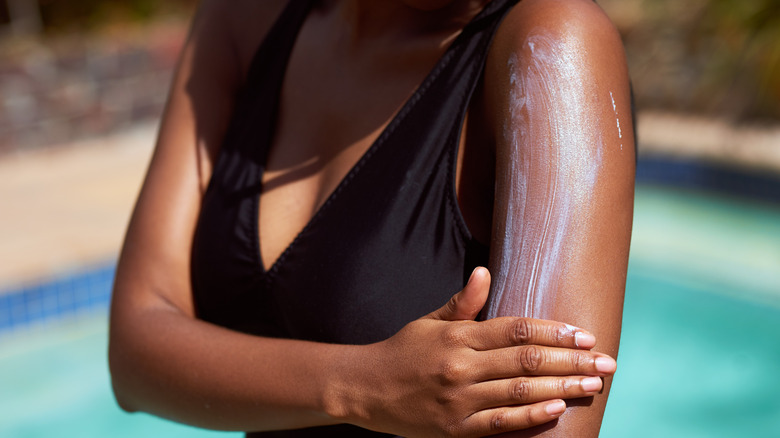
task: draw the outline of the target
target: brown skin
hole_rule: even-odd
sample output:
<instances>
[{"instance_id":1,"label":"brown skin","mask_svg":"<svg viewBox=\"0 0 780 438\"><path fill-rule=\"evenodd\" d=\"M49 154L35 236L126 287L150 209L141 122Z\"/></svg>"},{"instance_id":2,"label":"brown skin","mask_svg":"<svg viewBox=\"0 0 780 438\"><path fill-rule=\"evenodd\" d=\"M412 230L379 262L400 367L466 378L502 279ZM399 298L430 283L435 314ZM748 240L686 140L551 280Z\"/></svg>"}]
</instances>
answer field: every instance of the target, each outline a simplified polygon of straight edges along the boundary
<instances>
[{"instance_id":1,"label":"brown skin","mask_svg":"<svg viewBox=\"0 0 780 438\"><path fill-rule=\"evenodd\" d=\"M112 306L109 357L116 399L125 410L141 410L188 424L224 430L268 430L349 422L371 429L408 436L481 436L548 423L562 413L544 411L561 400L594 395L600 388L581 385L586 376L610 376L615 364L606 354L589 352L597 340L581 329L579 343L562 323L515 317L473 322L487 298L491 278L485 269L478 269L465 289L436 312L411 323L388 340L367 346L347 346L265 338L241 334L195 319L190 284L190 252L201 199L227 125L237 91L246 76L250 58L284 4L280 1L206 1L202 6L181 59L161 128L158 144L128 230L118 269ZM263 262L269 267L415 89L462 26L484 5L484 1L397 0L344 1L316 8L304 24L292 54L282 94L280 117L261 196L260 222ZM461 141L457 177L459 202L474 236L486 242L491 234L494 172L501 172L505 153L496 131L502 108L502 67L527 23L511 17L524 15L537 26L555 26L555 13L575 8L581 23L604 19L599 10L583 0L558 1L524 0L500 27L486 71L484 91L475 95ZM560 319L594 329L602 352L616 353L628 232L603 241L593 239L592 260L565 283L596 284L598 288L578 288L578 299L558 302ZM551 433L577 430L577 436L596 435L606 394L590 407L566 412ZM630 199L621 194L596 199L607 206L597 219L630 229ZM608 161L608 174L622 179L632 172L633 164ZM503 205L517 195L496 188L496 205ZM625 106L628 91L616 86L616 98ZM607 34L604 50L612 50L620 43ZM607 361L607 369L596 370L596 358ZM617 268L603 268L617 259L622 261ZM624 79L600 76L594 80L620 81ZM521 11L528 3L542 10Z\"/></svg>"},{"instance_id":2,"label":"brown skin","mask_svg":"<svg viewBox=\"0 0 780 438\"><path fill-rule=\"evenodd\" d=\"M512 171L512 161L526 163L530 175L545 175L547 166L555 164L535 159L527 151L531 148L548 148L552 154L572 152L559 145L537 138L521 138L520 148L513 148L507 136L501 134L509 115L509 79L512 73L521 74L532 63L528 59L532 55L522 47L532 34L546 36L558 52L566 50L576 54L569 62L586 79L582 85L586 98L585 107L577 111L586 115L582 132L593 132L579 147L601 157L597 182L589 190L587 200L578 200L563 222L572 226L561 250L565 255L565 271L555 272L551 282L557 290L542 291L552 298L552 310L538 313L534 317L562 321L590 330L598 339L597 350L617 358L633 211L635 156L630 114L630 93L626 61L618 34L608 19L593 2L566 0L524 0L509 13L496 36L488 59L484 83L488 112L496 136L497 160L496 171L498 175ZM607 377L603 392L591 398L572 401L565 415L555 422L511 436L597 436L607 399L611 377ZM522 203L525 193L513 191L504 178L497 178L496 199L490 269L494 277L508 276L507 281L517 293L514 302L522 302L531 279L529 275L519 275L501 271L501 240L506 227L502 220L510 203ZM533 114L527 119L540 131L549 130L551 125L572 116L560 102L550 102L551 114ZM554 63L541 60L551 83L568 81L570 72ZM498 315L521 315L519 306L506 302L499 308ZM525 226L541 225L545 218L526 209ZM541 177L529 183L527 191L531 196L545 188ZM582 160L561 169L562 174L577 175ZM513 72L506 61L515 53L521 59ZM615 110L620 115L621 137L617 133ZM547 211L546 199L538 210ZM616 109L612 105L610 91L615 100ZM537 284L546 279L536 278ZM539 23L547 23L540 30Z\"/></svg>"}]
</instances>

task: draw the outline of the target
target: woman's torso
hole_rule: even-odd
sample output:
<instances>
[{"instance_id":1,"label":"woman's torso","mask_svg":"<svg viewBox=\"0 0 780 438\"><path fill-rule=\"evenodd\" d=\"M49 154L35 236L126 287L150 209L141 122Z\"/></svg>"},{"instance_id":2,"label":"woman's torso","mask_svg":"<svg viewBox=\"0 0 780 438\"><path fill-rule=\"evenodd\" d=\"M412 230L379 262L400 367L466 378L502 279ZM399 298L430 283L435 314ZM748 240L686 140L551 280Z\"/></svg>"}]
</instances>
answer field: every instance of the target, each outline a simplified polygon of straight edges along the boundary
<instances>
[{"instance_id":1,"label":"woman's torso","mask_svg":"<svg viewBox=\"0 0 780 438\"><path fill-rule=\"evenodd\" d=\"M492 209L493 151L480 106L478 77L492 31L478 30L480 43L454 42L467 47L469 62L441 60L454 30L445 29L408 44L402 37L377 39L375 45L349 41L347 30L335 26L334 9L301 10L297 29L270 33L292 45L286 49L265 42L267 53L254 54L267 32L250 28L251 19L238 33L247 36L236 50L248 78L206 194L193 250L193 284L197 311L201 318L249 333L330 342L363 343L385 339L407 322L440 306L462 286L464 278L476 264L487 264L486 247L477 243L489 240ZM417 120L437 109L436 100L424 93L438 93L449 99L438 110L452 112L450 119L469 114L452 127L435 125L430 131L448 139L421 141L428 153L404 152L426 125L424 121L407 130L405 120ZM428 73L433 69L453 84L441 84ZM256 70L276 70L276 75L257 76ZM264 113L273 121L255 125ZM296 27L296 18L287 17L289 27ZM281 86L278 99L268 96Z\"/></svg>"}]
</instances>

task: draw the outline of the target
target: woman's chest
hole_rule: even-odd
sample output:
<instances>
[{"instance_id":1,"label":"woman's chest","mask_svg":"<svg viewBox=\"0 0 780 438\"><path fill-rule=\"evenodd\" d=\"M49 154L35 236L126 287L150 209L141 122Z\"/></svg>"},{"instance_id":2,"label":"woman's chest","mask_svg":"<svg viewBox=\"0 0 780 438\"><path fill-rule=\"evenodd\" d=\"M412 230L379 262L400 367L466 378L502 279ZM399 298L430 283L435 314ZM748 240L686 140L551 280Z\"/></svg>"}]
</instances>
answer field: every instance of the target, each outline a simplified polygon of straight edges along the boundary
<instances>
[{"instance_id":1,"label":"woman's chest","mask_svg":"<svg viewBox=\"0 0 780 438\"><path fill-rule=\"evenodd\" d=\"M369 57L354 58L332 55L326 58L307 46L306 42L299 42L291 54L280 93L274 130L266 158L259 201L258 223L260 251L265 266L271 266L306 226L350 174L372 150L381 136L387 133L388 128L417 97L423 82L441 54L439 50L430 49L424 56L417 52L413 56L400 51L394 58L407 61L404 66L385 71L381 67L386 61ZM454 195L470 230L482 243L489 240L492 211L493 159L481 117L466 117L458 122L459 111L455 108L440 108L451 113L453 121L460 124L455 138L439 138L439 143L449 143L455 158L437 164L450 167L449 171L454 177ZM416 114L413 123L420 129L426 129L426 123L435 124L436 117L425 120L427 114ZM416 148L415 144L388 141L381 147L398 148ZM418 147L442 148L427 141ZM474 109L464 109L467 113L480 111L479 105L474 105ZM360 166L362 173L375 171L370 165L367 170Z\"/></svg>"}]
</instances>

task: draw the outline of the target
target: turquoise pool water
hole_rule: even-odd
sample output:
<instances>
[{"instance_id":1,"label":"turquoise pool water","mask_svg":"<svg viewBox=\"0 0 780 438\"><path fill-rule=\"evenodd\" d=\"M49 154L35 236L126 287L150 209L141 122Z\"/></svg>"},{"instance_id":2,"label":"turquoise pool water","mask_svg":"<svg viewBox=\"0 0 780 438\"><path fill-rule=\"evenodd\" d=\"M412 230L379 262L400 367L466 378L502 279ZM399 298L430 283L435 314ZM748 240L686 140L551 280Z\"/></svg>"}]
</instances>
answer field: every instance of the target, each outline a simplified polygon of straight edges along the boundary
<instances>
[{"instance_id":1,"label":"turquoise pool water","mask_svg":"<svg viewBox=\"0 0 780 438\"><path fill-rule=\"evenodd\" d=\"M635 218L618 369L602 430L602 437L780 437L780 341L780 207L666 188L639 187L637 191Z\"/></svg>"},{"instance_id":2,"label":"turquoise pool water","mask_svg":"<svg viewBox=\"0 0 780 438\"><path fill-rule=\"evenodd\" d=\"M627 287L619 367L602 430L602 437L780 437L780 345L777 334L780 330L780 207L702 194L644 186L637 189L635 229ZM106 317L104 311L95 309L76 318L55 320L0 333L0 437L22 438L55 437L235 437L241 434L204 431L179 425L142 414L125 414L117 408L111 395L106 360Z\"/></svg>"},{"instance_id":3,"label":"turquoise pool water","mask_svg":"<svg viewBox=\"0 0 780 438\"><path fill-rule=\"evenodd\" d=\"M86 438L193 437L228 436L240 437L242 434L227 434L200 430L157 419L147 415L128 415L119 410L112 398L106 360L107 333L105 315L95 314L90 316L83 315L76 321L37 327L32 331L3 342L0 350L0 437L15 438L70 437Z\"/></svg>"}]
</instances>

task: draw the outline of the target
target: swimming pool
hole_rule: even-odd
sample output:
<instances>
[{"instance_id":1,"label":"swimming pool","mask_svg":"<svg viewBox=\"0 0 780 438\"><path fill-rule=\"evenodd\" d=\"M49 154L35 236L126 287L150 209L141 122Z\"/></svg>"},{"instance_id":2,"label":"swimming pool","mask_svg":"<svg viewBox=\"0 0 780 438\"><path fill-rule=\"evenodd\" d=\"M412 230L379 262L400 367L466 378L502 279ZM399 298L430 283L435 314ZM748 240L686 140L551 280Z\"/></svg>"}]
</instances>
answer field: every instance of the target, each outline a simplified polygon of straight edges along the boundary
<instances>
[{"instance_id":1,"label":"swimming pool","mask_svg":"<svg viewBox=\"0 0 780 438\"><path fill-rule=\"evenodd\" d=\"M749 201L641 185L637 191L635 218L618 369L602 431L602 437L737 437L780 437L780 372L780 343L777 338L780 327L780 207Z\"/></svg>"},{"instance_id":2,"label":"swimming pool","mask_svg":"<svg viewBox=\"0 0 780 438\"><path fill-rule=\"evenodd\" d=\"M602 437L690 437L777 436L780 431L780 372L780 346L776 333L780 332L780 206L645 185L637 188L635 224L627 288L619 367L602 430ZM49 437L234 437L240 434L197 430L142 414L126 415L113 402L106 362L107 337L105 307L94 306L74 318L54 319L0 335L0 437L26 438Z\"/></svg>"}]
</instances>

